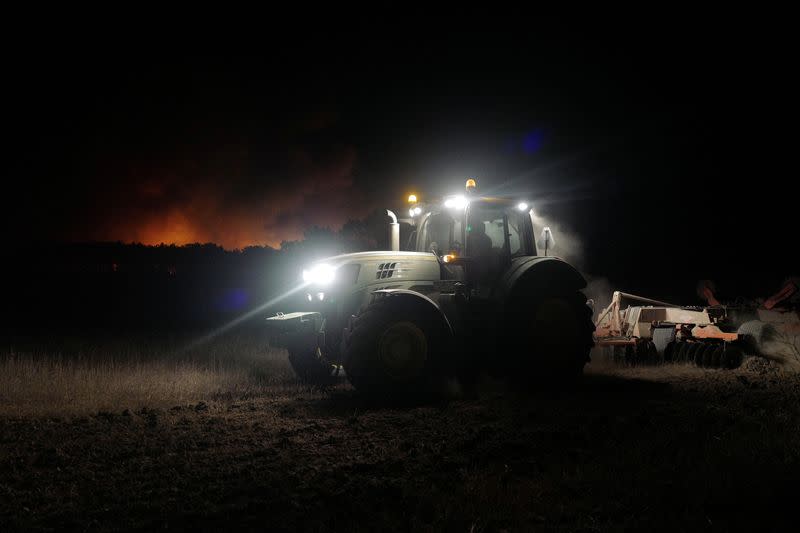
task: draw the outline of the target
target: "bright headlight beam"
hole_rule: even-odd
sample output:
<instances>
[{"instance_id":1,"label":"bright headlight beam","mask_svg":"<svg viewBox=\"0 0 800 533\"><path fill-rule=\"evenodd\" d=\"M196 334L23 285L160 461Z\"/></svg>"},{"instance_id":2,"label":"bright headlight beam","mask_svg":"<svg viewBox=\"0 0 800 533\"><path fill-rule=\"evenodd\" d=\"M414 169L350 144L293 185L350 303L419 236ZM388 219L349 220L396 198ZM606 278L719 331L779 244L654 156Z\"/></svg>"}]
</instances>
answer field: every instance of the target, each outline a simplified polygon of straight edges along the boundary
<instances>
[{"instance_id":1,"label":"bright headlight beam","mask_svg":"<svg viewBox=\"0 0 800 533\"><path fill-rule=\"evenodd\" d=\"M278 303L305 288L308 284L301 284L284 293L277 296L249 311L232 320L216 329L192 341L181 350L184 352L193 349L208 342L241 323L263 312Z\"/></svg>"},{"instance_id":2,"label":"bright headlight beam","mask_svg":"<svg viewBox=\"0 0 800 533\"><path fill-rule=\"evenodd\" d=\"M528 208L529 207L527 203L523 202L520 202L517 206L517 208L521 211L526 211Z\"/></svg>"},{"instance_id":3,"label":"bright headlight beam","mask_svg":"<svg viewBox=\"0 0 800 533\"><path fill-rule=\"evenodd\" d=\"M327 285L334 281L335 275L335 268L329 264L321 263L314 266L307 270L304 269L302 275L304 282L317 284L318 285Z\"/></svg>"},{"instance_id":4,"label":"bright headlight beam","mask_svg":"<svg viewBox=\"0 0 800 533\"><path fill-rule=\"evenodd\" d=\"M467 204L467 199L463 196L455 196L445 200L444 205L447 208L454 208L459 209L465 207Z\"/></svg>"}]
</instances>

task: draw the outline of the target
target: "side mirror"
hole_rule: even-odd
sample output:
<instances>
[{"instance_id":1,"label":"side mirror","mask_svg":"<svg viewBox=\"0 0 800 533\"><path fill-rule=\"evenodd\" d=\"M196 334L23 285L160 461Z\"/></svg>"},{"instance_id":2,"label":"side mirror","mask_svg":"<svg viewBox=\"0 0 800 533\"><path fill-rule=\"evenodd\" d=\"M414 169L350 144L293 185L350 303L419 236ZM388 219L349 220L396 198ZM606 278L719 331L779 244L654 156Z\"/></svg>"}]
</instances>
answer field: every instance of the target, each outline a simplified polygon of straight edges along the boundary
<instances>
[{"instance_id":1,"label":"side mirror","mask_svg":"<svg viewBox=\"0 0 800 533\"><path fill-rule=\"evenodd\" d=\"M538 242L537 243L538 248L544 251L544 255L547 256L550 251L554 248L555 244L551 229L549 227L545 227L542 231Z\"/></svg>"}]
</instances>

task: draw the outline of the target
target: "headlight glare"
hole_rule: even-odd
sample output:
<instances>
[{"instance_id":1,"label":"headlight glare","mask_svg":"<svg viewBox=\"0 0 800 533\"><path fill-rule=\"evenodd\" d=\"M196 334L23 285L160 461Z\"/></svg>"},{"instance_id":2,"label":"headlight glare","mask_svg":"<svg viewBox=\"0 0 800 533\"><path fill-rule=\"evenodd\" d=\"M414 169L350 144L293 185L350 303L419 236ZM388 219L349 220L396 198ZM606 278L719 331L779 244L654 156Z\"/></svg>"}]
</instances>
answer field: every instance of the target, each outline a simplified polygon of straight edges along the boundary
<instances>
[{"instance_id":1,"label":"headlight glare","mask_svg":"<svg viewBox=\"0 0 800 533\"><path fill-rule=\"evenodd\" d=\"M455 196L446 199L443 205L447 208L453 208L460 209L465 207L468 202L466 198L462 196Z\"/></svg>"},{"instance_id":2,"label":"headlight glare","mask_svg":"<svg viewBox=\"0 0 800 533\"><path fill-rule=\"evenodd\" d=\"M310 267L312 268L305 270L304 268L302 275L304 282L317 284L320 285L327 285L334 281L335 277L335 268L327 264L323 263Z\"/></svg>"}]
</instances>

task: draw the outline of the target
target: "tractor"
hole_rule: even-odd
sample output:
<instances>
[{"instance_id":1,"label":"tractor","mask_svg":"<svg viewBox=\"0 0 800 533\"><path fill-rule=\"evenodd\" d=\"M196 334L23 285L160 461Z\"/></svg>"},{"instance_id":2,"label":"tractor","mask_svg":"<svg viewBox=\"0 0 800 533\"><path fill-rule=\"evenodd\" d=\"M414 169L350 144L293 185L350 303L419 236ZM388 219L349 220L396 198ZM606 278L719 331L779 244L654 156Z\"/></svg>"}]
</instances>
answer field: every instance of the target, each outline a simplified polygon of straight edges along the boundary
<instances>
[{"instance_id":1,"label":"tractor","mask_svg":"<svg viewBox=\"0 0 800 533\"><path fill-rule=\"evenodd\" d=\"M464 193L422 202L414 194L408 197L408 218L399 219L388 210L391 250L351 253L320 260L303 269L299 290L306 292L307 309L277 314L266 319L271 345L287 348L291 365L301 380L316 385L333 384L345 376L357 391L370 395L440 393L449 379L470 380L485 372L502 377L556 383L575 381L580 377L593 345L592 311L582 290L587 284L581 274L565 261L548 254L554 242L550 228L536 228L532 207L524 199L478 196L475 180L469 179ZM400 224L408 230L404 245L400 245Z\"/></svg>"}]
</instances>

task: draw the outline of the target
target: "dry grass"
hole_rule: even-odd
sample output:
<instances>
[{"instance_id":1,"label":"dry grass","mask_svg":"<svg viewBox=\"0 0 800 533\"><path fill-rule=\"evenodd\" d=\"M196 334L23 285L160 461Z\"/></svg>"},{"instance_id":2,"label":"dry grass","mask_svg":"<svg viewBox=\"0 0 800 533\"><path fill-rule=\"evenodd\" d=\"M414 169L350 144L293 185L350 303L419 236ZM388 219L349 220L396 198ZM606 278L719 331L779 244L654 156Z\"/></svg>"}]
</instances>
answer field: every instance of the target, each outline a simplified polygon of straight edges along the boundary
<instances>
[{"instance_id":1,"label":"dry grass","mask_svg":"<svg viewBox=\"0 0 800 533\"><path fill-rule=\"evenodd\" d=\"M118 412L128 409L168 407L217 398L243 398L263 393L266 388L298 386L283 350L271 349L257 337L238 335L225 337L188 349L183 347L191 343L187 339L131 340L88 343L84 341L77 350L71 350L69 341L64 342L65 350L54 351L46 346L18 349L10 346L0 354L0 416L40 416L81 415L101 411Z\"/></svg>"},{"instance_id":2,"label":"dry grass","mask_svg":"<svg viewBox=\"0 0 800 533\"><path fill-rule=\"evenodd\" d=\"M795 531L796 484L800 476L800 377L785 373L765 360L752 359L735 372L688 367L603 368L600 360L592 364L580 386L562 390L546 387L523 390L491 381L467 398L408 406L369 401L344 385L323 392L296 385L282 352L268 350L257 337L229 337L186 351L185 340L128 338L123 341L38 343L39 348L19 344L0 358L2 406L46 416L0 416L0 531L120 530L421 531ZM59 409L76 416L48 416Z\"/></svg>"}]
</instances>

